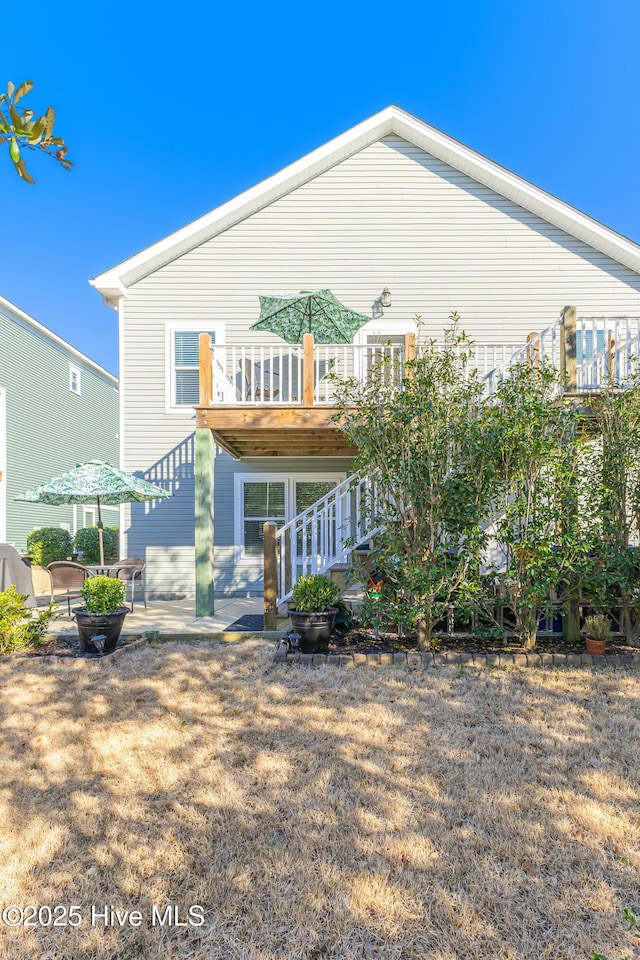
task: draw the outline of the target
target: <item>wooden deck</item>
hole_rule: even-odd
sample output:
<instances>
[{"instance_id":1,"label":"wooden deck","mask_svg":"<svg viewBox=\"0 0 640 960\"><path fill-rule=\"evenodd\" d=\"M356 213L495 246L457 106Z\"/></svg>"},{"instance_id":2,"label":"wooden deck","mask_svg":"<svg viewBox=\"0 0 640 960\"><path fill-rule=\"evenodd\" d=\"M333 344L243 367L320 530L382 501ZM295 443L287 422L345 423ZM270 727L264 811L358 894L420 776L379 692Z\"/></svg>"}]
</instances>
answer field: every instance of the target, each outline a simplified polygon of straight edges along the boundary
<instances>
[{"instance_id":1,"label":"wooden deck","mask_svg":"<svg viewBox=\"0 0 640 960\"><path fill-rule=\"evenodd\" d=\"M196 427L210 429L218 445L236 459L256 457L354 457L358 451L347 442L336 418L338 413L336 407L324 406L283 405L276 407L267 404L252 406L200 406L196 408Z\"/></svg>"}]
</instances>

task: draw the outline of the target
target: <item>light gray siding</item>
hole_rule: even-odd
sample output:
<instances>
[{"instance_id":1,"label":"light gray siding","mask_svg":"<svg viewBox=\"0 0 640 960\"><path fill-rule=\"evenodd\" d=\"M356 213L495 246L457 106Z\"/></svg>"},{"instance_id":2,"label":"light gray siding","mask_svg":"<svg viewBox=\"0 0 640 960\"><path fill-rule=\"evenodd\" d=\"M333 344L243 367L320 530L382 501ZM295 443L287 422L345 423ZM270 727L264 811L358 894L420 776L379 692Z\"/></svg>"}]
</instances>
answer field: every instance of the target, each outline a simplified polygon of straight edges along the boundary
<instances>
[{"instance_id":1,"label":"light gray siding","mask_svg":"<svg viewBox=\"0 0 640 960\"><path fill-rule=\"evenodd\" d=\"M384 323L397 323L400 332L416 313L422 316L428 335L439 335L451 310L457 310L468 333L480 342L524 342L528 333L552 324L565 304L576 304L582 314L640 313L640 276L397 136L387 136L130 287L122 308L124 417L125 421L124 468L144 470L150 480L168 480L178 495L151 510L133 509L128 553L148 553L150 580L159 591L193 591L193 415L165 413L165 323L184 320L204 327L213 321L225 323L226 343L279 342L273 335L246 332L259 315L258 295L328 287L343 302L367 315L385 285L391 289L392 306L384 311ZM243 591L255 582L244 569L231 569L233 535L227 519L233 514L233 471L240 469L276 469L271 461L240 464L221 454L216 465L216 542L219 589ZM308 461L305 468L312 472L318 466Z\"/></svg>"},{"instance_id":2,"label":"light gray siding","mask_svg":"<svg viewBox=\"0 0 640 960\"><path fill-rule=\"evenodd\" d=\"M73 530L73 506L51 507L14 501L18 494L87 460L97 458L118 464L118 392L112 381L98 373L95 368L19 319L9 311L0 308L0 385L6 389L7 463L5 484L7 521L6 539L22 552L25 548L27 534L36 527L69 524ZM77 395L69 390L69 362L81 372L81 393ZM103 517L106 524L118 525L118 514L110 512Z\"/></svg>"}]
</instances>

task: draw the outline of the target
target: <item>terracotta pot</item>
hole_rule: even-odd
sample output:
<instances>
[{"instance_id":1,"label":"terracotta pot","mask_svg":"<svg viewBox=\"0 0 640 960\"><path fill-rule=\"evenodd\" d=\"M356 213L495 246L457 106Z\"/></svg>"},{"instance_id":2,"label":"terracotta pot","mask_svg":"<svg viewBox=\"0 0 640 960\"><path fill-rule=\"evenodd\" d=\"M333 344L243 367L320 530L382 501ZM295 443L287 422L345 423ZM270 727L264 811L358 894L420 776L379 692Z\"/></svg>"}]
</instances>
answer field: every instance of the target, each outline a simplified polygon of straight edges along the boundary
<instances>
[{"instance_id":1,"label":"terracotta pot","mask_svg":"<svg viewBox=\"0 0 640 960\"><path fill-rule=\"evenodd\" d=\"M589 636L585 636L585 641L586 653L592 655L605 655L607 640L597 640Z\"/></svg>"}]
</instances>

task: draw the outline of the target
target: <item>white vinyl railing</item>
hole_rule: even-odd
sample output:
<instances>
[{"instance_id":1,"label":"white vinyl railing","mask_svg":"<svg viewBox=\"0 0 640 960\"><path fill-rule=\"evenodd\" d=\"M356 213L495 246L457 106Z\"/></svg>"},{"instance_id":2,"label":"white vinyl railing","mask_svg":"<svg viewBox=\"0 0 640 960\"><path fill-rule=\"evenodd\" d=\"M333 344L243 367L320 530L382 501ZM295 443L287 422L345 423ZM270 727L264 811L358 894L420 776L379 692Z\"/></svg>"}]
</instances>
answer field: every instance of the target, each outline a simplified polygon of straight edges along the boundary
<instances>
[{"instance_id":1,"label":"white vinyl railing","mask_svg":"<svg viewBox=\"0 0 640 960\"><path fill-rule=\"evenodd\" d=\"M213 391L214 402L225 404L253 404L262 403L290 405L301 401L303 376L303 349L301 345L284 343L276 346L238 346L212 345Z\"/></svg>"},{"instance_id":2,"label":"white vinyl railing","mask_svg":"<svg viewBox=\"0 0 640 960\"><path fill-rule=\"evenodd\" d=\"M576 390L596 390L611 382L624 385L630 377L636 361L640 356L640 317L578 317L576 325L576 335L577 345Z\"/></svg>"},{"instance_id":3,"label":"white vinyl railing","mask_svg":"<svg viewBox=\"0 0 640 960\"><path fill-rule=\"evenodd\" d=\"M304 354L302 345L285 343L275 346L233 346L212 344L213 402L222 405L254 405L258 404L295 405L303 403L304 373ZM353 378L364 382L374 369L377 376L385 376L389 383L401 387L404 379L405 345L381 341L377 344L313 344L313 402L317 405L333 405L336 383ZM477 370L482 378L508 365L518 348L513 344L472 344L468 370ZM426 349L424 344L416 343L416 357ZM444 345L435 343L435 350L444 349Z\"/></svg>"},{"instance_id":4,"label":"white vinyl railing","mask_svg":"<svg viewBox=\"0 0 640 960\"><path fill-rule=\"evenodd\" d=\"M489 395L493 394L500 383L509 378L511 367L522 362L536 365L545 360L559 371L561 364L561 350L563 317L561 316L554 323L528 340L526 344L513 350L510 356L499 365L488 371L482 378Z\"/></svg>"},{"instance_id":5,"label":"white vinyl railing","mask_svg":"<svg viewBox=\"0 0 640 960\"><path fill-rule=\"evenodd\" d=\"M294 585L300 576L325 572L337 563L344 562L355 545L368 541L375 531L373 518L375 514L375 491L368 479L351 476L345 480L307 509L276 531L277 606L289 599Z\"/></svg>"}]
</instances>

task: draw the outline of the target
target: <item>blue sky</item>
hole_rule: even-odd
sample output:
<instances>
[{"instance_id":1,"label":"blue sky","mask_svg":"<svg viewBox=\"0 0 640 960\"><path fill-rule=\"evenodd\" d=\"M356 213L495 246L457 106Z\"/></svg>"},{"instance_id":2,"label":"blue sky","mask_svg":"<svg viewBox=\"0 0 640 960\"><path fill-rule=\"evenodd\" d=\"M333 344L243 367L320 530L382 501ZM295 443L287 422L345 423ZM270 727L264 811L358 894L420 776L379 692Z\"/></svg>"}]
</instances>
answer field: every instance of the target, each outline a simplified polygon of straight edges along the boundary
<instances>
[{"instance_id":1,"label":"blue sky","mask_svg":"<svg viewBox=\"0 0 640 960\"><path fill-rule=\"evenodd\" d=\"M52 103L57 113L57 133L66 139L75 168L68 174L44 156L33 155L28 165L37 185L22 184L6 156L0 156L2 211L0 293L112 371L117 373L117 322L87 280L220 204L393 102L636 241L640 241L638 187L640 96L638 61L640 5L629 0L554 0L468 0L448 5L426 1L382 4L355 2L210 4L196 0L182 7L143 1L53 4L36 1L4 11L1 84L31 79L37 85L25 103L39 110Z\"/></svg>"}]
</instances>

